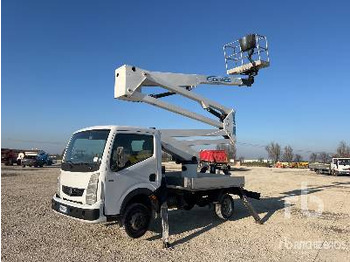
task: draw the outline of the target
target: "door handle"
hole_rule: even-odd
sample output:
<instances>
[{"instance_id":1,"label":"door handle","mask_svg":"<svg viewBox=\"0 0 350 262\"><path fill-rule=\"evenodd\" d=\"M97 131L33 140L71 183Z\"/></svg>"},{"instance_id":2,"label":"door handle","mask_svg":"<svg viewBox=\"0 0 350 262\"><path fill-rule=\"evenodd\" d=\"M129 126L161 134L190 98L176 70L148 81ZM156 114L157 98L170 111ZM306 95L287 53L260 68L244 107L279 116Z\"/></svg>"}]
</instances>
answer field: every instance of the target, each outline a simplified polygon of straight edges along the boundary
<instances>
[{"instance_id":1,"label":"door handle","mask_svg":"<svg viewBox=\"0 0 350 262\"><path fill-rule=\"evenodd\" d=\"M154 173L153 173L149 175L149 181L151 182L155 182L156 178L156 174Z\"/></svg>"}]
</instances>

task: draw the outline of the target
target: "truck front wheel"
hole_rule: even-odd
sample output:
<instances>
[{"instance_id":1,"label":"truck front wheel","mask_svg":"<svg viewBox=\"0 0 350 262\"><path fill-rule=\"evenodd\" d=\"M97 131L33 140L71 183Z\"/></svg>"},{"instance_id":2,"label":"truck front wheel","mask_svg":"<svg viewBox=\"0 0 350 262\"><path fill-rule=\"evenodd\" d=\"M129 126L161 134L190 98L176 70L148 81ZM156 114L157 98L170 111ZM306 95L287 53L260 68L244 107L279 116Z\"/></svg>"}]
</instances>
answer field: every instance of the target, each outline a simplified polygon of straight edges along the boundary
<instances>
[{"instance_id":1,"label":"truck front wheel","mask_svg":"<svg viewBox=\"0 0 350 262\"><path fill-rule=\"evenodd\" d=\"M125 230L128 235L129 236L133 238L138 238L144 235L148 229L150 223L151 217L151 210L146 206L140 203L134 203L127 207L123 216L123 223Z\"/></svg>"},{"instance_id":2,"label":"truck front wheel","mask_svg":"<svg viewBox=\"0 0 350 262\"><path fill-rule=\"evenodd\" d=\"M219 200L219 202L215 204L215 212L218 217L222 219L227 220L233 215L234 211L234 204L233 200L231 196L227 194L224 194Z\"/></svg>"}]
</instances>

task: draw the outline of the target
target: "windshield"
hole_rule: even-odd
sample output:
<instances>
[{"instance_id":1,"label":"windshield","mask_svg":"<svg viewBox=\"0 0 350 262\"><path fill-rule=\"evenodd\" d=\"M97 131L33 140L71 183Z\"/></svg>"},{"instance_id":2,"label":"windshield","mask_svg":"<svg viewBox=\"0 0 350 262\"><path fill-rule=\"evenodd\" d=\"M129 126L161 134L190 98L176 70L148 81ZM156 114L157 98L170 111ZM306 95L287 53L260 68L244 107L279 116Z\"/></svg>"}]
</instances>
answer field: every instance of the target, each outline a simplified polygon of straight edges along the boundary
<instances>
[{"instance_id":1,"label":"windshield","mask_svg":"<svg viewBox=\"0 0 350 262\"><path fill-rule=\"evenodd\" d=\"M338 164L341 165L350 165L350 159L339 159L338 162L339 160Z\"/></svg>"},{"instance_id":2,"label":"windshield","mask_svg":"<svg viewBox=\"0 0 350 262\"><path fill-rule=\"evenodd\" d=\"M85 131L74 134L69 143L62 163L62 169L67 170L79 172L94 171L98 170L100 165L103 153L105 146L110 130L88 130L90 131Z\"/></svg>"}]
</instances>

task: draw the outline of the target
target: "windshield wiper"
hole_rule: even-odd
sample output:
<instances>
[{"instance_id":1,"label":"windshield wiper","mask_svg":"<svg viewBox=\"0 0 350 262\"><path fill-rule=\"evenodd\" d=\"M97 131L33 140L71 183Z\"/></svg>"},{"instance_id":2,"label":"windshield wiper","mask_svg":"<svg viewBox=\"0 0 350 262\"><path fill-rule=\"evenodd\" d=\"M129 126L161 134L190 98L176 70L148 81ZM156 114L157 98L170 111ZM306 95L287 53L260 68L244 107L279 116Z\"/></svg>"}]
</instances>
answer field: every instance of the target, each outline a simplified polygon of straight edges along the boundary
<instances>
[{"instance_id":1,"label":"windshield wiper","mask_svg":"<svg viewBox=\"0 0 350 262\"><path fill-rule=\"evenodd\" d=\"M89 164L91 163L83 162L78 164L86 166L88 166L89 170L93 169L91 168L93 167Z\"/></svg>"},{"instance_id":2,"label":"windshield wiper","mask_svg":"<svg viewBox=\"0 0 350 262\"><path fill-rule=\"evenodd\" d=\"M88 167L91 171L96 164L97 166L97 163L82 162L77 164L82 165L88 166Z\"/></svg>"},{"instance_id":3,"label":"windshield wiper","mask_svg":"<svg viewBox=\"0 0 350 262\"><path fill-rule=\"evenodd\" d=\"M74 164L71 160L67 160L67 161L62 162L65 163L69 164L69 167L72 168L73 168Z\"/></svg>"}]
</instances>

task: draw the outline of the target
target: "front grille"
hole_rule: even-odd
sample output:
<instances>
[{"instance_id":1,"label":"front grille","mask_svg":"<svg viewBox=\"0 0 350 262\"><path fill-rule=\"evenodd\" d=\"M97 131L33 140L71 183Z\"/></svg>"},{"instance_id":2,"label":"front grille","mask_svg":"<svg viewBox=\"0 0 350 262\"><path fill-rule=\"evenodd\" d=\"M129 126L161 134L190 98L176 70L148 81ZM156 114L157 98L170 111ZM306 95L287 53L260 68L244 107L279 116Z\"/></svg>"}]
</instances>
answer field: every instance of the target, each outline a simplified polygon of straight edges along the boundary
<instances>
[{"instance_id":1,"label":"front grille","mask_svg":"<svg viewBox=\"0 0 350 262\"><path fill-rule=\"evenodd\" d=\"M64 186L62 186L62 190L66 195L73 196L82 196L84 192L84 189L74 188L62 185Z\"/></svg>"},{"instance_id":2,"label":"front grille","mask_svg":"<svg viewBox=\"0 0 350 262\"><path fill-rule=\"evenodd\" d=\"M64 198L63 199L63 200L75 203L80 204L84 204L80 201L76 201Z\"/></svg>"}]
</instances>

